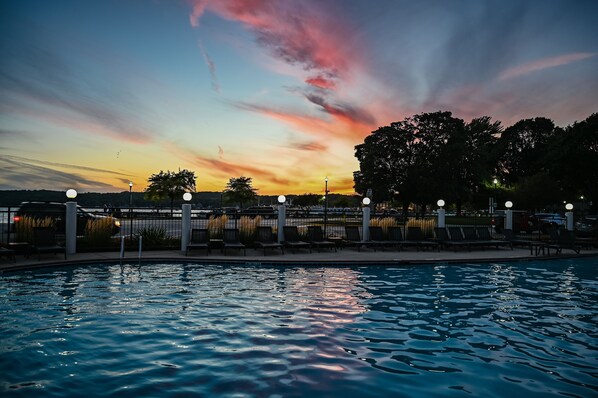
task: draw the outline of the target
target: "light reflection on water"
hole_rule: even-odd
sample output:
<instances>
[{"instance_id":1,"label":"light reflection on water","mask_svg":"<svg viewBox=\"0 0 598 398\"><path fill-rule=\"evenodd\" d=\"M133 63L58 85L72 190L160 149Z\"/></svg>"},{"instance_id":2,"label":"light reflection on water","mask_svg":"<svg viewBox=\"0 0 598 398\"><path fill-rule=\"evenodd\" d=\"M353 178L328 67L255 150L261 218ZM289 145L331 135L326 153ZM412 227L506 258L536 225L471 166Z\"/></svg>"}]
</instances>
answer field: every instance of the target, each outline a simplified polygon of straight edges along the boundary
<instances>
[{"instance_id":1,"label":"light reflection on water","mask_svg":"<svg viewBox=\"0 0 598 398\"><path fill-rule=\"evenodd\" d=\"M432 394L446 396L597 396L598 292L597 259L505 264L477 264L394 267L273 267L176 264L106 265L56 269L5 275L0 281L0 369L0 393L18 396L154 396L185 395L208 396L428 396Z\"/></svg>"}]
</instances>

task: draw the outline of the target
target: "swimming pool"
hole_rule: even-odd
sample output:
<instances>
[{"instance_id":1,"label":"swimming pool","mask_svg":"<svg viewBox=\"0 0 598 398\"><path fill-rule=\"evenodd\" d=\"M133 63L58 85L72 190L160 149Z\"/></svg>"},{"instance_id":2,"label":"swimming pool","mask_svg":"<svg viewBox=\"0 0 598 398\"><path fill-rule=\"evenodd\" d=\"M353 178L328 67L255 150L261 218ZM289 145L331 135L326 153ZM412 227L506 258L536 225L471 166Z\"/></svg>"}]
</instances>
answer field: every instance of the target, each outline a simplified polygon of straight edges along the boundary
<instances>
[{"instance_id":1,"label":"swimming pool","mask_svg":"<svg viewBox=\"0 0 598 398\"><path fill-rule=\"evenodd\" d=\"M598 396L598 349L598 259L584 259L494 264L429 265L397 267L357 266L264 266L183 264L101 265L48 269L2 275L0 279L0 395L32 397L110 396L151 397L185 396L342 397L515 396L535 397L558 396Z\"/></svg>"}]
</instances>

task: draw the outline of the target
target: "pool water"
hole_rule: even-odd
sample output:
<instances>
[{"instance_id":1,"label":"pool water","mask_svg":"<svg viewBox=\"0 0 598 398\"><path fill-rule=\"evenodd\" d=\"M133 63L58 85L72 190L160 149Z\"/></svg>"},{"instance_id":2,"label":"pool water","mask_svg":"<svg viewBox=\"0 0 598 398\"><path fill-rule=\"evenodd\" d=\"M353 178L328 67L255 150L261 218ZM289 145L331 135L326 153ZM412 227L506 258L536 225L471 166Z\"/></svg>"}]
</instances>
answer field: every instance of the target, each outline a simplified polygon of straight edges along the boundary
<instances>
[{"instance_id":1,"label":"pool water","mask_svg":"<svg viewBox=\"0 0 598 398\"><path fill-rule=\"evenodd\" d=\"M0 279L0 396L76 397L85 396L152 397L196 396L201 397L427 397L431 396L482 397L598 396L598 259L584 259L495 264L426 265L397 267L268 266L179 264L101 265L48 269L3 275Z\"/></svg>"}]
</instances>

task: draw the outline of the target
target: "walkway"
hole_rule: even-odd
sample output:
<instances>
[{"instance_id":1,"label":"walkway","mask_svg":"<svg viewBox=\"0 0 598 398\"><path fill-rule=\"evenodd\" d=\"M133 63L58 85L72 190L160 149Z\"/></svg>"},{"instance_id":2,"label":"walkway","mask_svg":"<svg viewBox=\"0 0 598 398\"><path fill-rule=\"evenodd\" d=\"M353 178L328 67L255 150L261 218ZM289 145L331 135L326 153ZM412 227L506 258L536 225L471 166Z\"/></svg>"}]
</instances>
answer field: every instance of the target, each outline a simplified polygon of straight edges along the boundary
<instances>
[{"instance_id":1,"label":"walkway","mask_svg":"<svg viewBox=\"0 0 598 398\"><path fill-rule=\"evenodd\" d=\"M183 261L221 263L269 263L294 265L301 264L382 264L389 265L434 263L439 262L499 262L506 261L569 258L574 257L598 256L598 249L584 250L578 255L570 250L564 250L562 254L557 256L551 251L551 256L530 256L529 249L519 248L509 249L505 248L468 251L464 250L454 252L446 250L436 251L416 251L415 249L400 251L393 250L375 251L369 249L358 251L353 248L346 248L337 252L326 250L309 252L305 250L290 251L286 249L284 256L279 252L268 251L265 257L262 250L248 249L245 257L242 252L231 252L224 256L218 251L214 251L207 257L204 251L192 251L188 257L179 251L148 251L143 253L142 261L169 261L178 262ZM119 252L96 252L92 253L79 253L69 256L66 262L62 254L53 255L49 254L42 255L40 261L36 255L26 258L22 255L16 255L16 263L3 256L0 260L0 272L49 266L71 264L114 262L119 262ZM137 252L128 252L123 262L128 263L138 263Z\"/></svg>"}]
</instances>

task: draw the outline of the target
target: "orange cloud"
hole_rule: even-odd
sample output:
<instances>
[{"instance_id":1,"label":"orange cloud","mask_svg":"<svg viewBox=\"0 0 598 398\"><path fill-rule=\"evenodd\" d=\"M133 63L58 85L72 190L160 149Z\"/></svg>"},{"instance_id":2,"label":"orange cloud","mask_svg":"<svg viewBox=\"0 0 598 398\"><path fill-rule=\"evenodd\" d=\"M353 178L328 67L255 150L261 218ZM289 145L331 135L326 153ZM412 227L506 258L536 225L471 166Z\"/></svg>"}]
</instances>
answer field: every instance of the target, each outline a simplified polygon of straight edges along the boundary
<instances>
[{"instance_id":1,"label":"orange cloud","mask_svg":"<svg viewBox=\"0 0 598 398\"><path fill-rule=\"evenodd\" d=\"M568 64L586 59L595 56L597 53L572 53L553 57L547 58L523 64L506 70L499 75L499 80L503 80L510 79L535 72L541 70L559 66Z\"/></svg>"}]
</instances>

